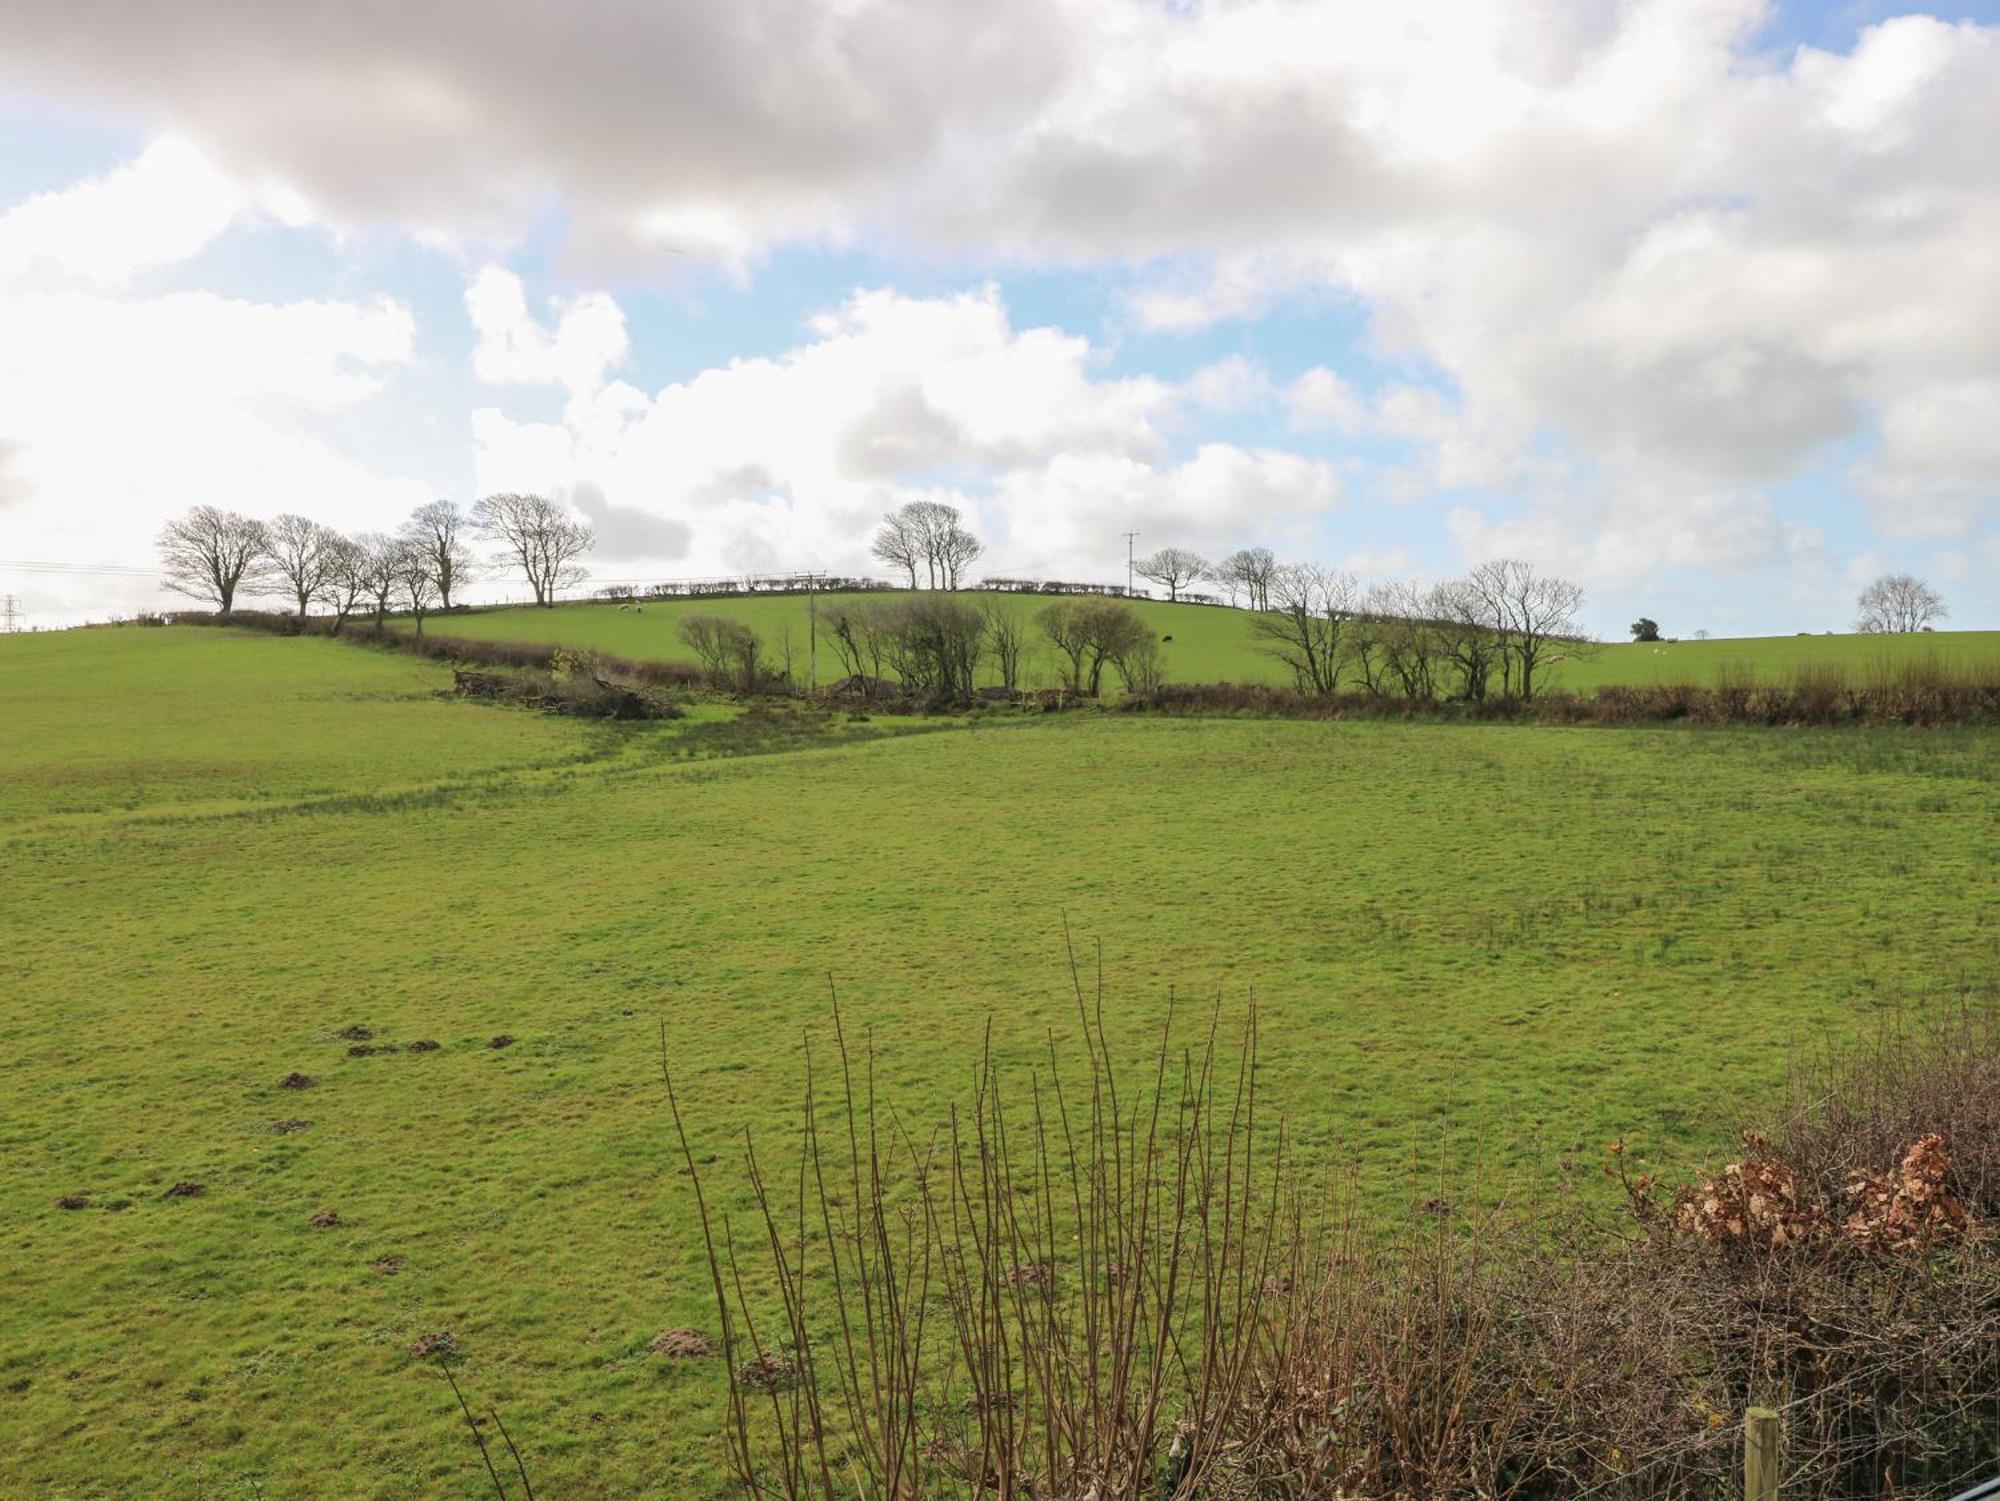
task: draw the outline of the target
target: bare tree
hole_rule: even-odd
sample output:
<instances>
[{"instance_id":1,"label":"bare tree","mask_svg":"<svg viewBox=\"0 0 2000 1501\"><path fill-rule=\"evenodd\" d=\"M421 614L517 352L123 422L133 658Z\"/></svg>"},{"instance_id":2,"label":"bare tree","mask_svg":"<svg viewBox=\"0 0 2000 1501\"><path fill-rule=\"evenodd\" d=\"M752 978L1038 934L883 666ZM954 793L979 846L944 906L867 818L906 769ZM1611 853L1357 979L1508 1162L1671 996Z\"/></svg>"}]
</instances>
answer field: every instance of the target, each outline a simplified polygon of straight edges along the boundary
<instances>
[{"instance_id":1,"label":"bare tree","mask_svg":"<svg viewBox=\"0 0 2000 1501\"><path fill-rule=\"evenodd\" d=\"M1001 685L1010 695L1018 693L1026 635L1023 617L1010 601L987 600L984 607L986 638L1001 678Z\"/></svg>"},{"instance_id":2,"label":"bare tree","mask_svg":"<svg viewBox=\"0 0 2000 1501\"><path fill-rule=\"evenodd\" d=\"M317 598L334 613L334 634L338 635L347 620L372 594L367 570L368 550L362 541L337 535L333 547L332 566Z\"/></svg>"},{"instance_id":3,"label":"bare tree","mask_svg":"<svg viewBox=\"0 0 2000 1501\"><path fill-rule=\"evenodd\" d=\"M1055 601L1036 612L1036 623L1068 665L1068 685L1073 693L1099 695L1104 664L1137 649L1140 643L1153 637L1132 607L1115 600L1079 597Z\"/></svg>"},{"instance_id":4,"label":"bare tree","mask_svg":"<svg viewBox=\"0 0 2000 1501\"><path fill-rule=\"evenodd\" d=\"M1949 616L1943 596L1925 581L1908 574L1882 575L1859 595L1857 629L1863 633L1906 633L1920 631Z\"/></svg>"},{"instance_id":5,"label":"bare tree","mask_svg":"<svg viewBox=\"0 0 2000 1501\"><path fill-rule=\"evenodd\" d=\"M1417 584L1405 582L1381 584L1369 592L1367 608L1374 621L1374 637L1379 655L1380 680L1410 699L1430 699L1437 695L1439 670L1444 658L1443 631L1433 616L1432 595Z\"/></svg>"},{"instance_id":6,"label":"bare tree","mask_svg":"<svg viewBox=\"0 0 2000 1501\"><path fill-rule=\"evenodd\" d=\"M886 623L881 601L867 600L859 602L841 602L830 607L826 619L836 655L849 679L859 680L863 693L872 692L881 683L884 663Z\"/></svg>"},{"instance_id":7,"label":"bare tree","mask_svg":"<svg viewBox=\"0 0 2000 1501\"><path fill-rule=\"evenodd\" d=\"M385 624L392 597L399 588L402 541L380 533L368 533L352 539L353 553L345 560L373 609L375 629L381 630Z\"/></svg>"},{"instance_id":8,"label":"bare tree","mask_svg":"<svg viewBox=\"0 0 2000 1501\"><path fill-rule=\"evenodd\" d=\"M909 507L886 515L870 544L871 554L886 565L904 570L912 589L917 588L917 569L924 556L923 540L915 523L907 514Z\"/></svg>"},{"instance_id":9,"label":"bare tree","mask_svg":"<svg viewBox=\"0 0 2000 1501\"><path fill-rule=\"evenodd\" d=\"M982 554L985 546L963 525L959 509L941 502L922 500L909 502L885 516L870 545L871 554L881 561L904 571L913 590L918 584L918 565L923 567L928 588L957 589L963 568Z\"/></svg>"},{"instance_id":10,"label":"bare tree","mask_svg":"<svg viewBox=\"0 0 2000 1501\"><path fill-rule=\"evenodd\" d=\"M501 559L524 573L538 607L552 607L561 592L573 588L589 575L576 561L595 546L595 536L590 526L573 518L560 506L539 495L503 493L484 497L473 506L469 520L480 535L502 546Z\"/></svg>"},{"instance_id":11,"label":"bare tree","mask_svg":"<svg viewBox=\"0 0 2000 1501\"><path fill-rule=\"evenodd\" d=\"M762 642L753 629L742 622L729 617L709 614L690 614L681 617L676 629L680 640L694 652L713 685L719 688L733 686L746 693L754 691L760 679Z\"/></svg>"},{"instance_id":12,"label":"bare tree","mask_svg":"<svg viewBox=\"0 0 2000 1501\"><path fill-rule=\"evenodd\" d=\"M955 507L936 501L913 501L902 507L902 514L908 518L926 566L928 586L935 589L943 582L942 538L959 524L959 512Z\"/></svg>"},{"instance_id":13,"label":"bare tree","mask_svg":"<svg viewBox=\"0 0 2000 1501\"><path fill-rule=\"evenodd\" d=\"M1215 577L1233 590L1240 587L1244 591L1249 609L1269 610L1270 586L1278 566L1275 556L1268 548L1255 547L1238 550L1218 565Z\"/></svg>"},{"instance_id":14,"label":"bare tree","mask_svg":"<svg viewBox=\"0 0 2000 1501\"><path fill-rule=\"evenodd\" d=\"M426 550L399 541L392 545L392 565L395 584L401 601L412 617L416 635L422 636L424 616L436 600L436 582L431 560Z\"/></svg>"},{"instance_id":15,"label":"bare tree","mask_svg":"<svg viewBox=\"0 0 2000 1501\"><path fill-rule=\"evenodd\" d=\"M1560 642L1583 645L1578 636L1578 620L1584 596L1581 587L1568 580L1538 573L1531 563L1516 559L1499 559L1478 566L1467 580L1484 606L1503 653L1503 675L1506 688L1526 701L1534 697L1536 676Z\"/></svg>"},{"instance_id":16,"label":"bare tree","mask_svg":"<svg viewBox=\"0 0 2000 1501\"><path fill-rule=\"evenodd\" d=\"M985 545L959 522L954 511L953 519L936 534L935 545L941 579L946 589L955 590L960 587L962 569L983 554Z\"/></svg>"},{"instance_id":17,"label":"bare tree","mask_svg":"<svg viewBox=\"0 0 2000 1501\"><path fill-rule=\"evenodd\" d=\"M1165 670L1164 653L1159 640L1150 631L1122 643L1112 659L1125 692L1129 694L1148 694L1159 688L1163 682Z\"/></svg>"},{"instance_id":18,"label":"bare tree","mask_svg":"<svg viewBox=\"0 0 2000 1501\"><path fill-rule=\"evenodd\" d=\"M212 601L223 614L232 610L238 592L253 592L262 582L266 567L267 532L262 521L205 505L193 508L184 516L166 523L156 542L162 558L163 588L197 600Z\"/></svg>"},{"instance_id":19,"label":"bare tree","mask_svg":"<svg viewBox=\"0 0 2000 1501\"><path fill-rule=\"evenodd\" d=\"M1291 668L1299 690L1328 697L1337 691L1348 629L1357 609L1355 580L1351 574L1338 573L1312 565L1290 564L1276 568L1269 583L1270 605L1252 620L1252 631L1270 654Z\"/></svg>"},{"instance_id":20,"label":"bare tree","mask_svg":"<svg viewBox=\"0 0 2000 1501\"><path fill-rule=\"evenodd\" d=\"M476 561L466 539L473 526L472 521L455 501L439 499L417 507L406 522L402 535L406 541L425 550L430 557L441 609L452 609L454 591L476 578Z\"/></svg>"},{"instance_id":21,"label":"bare tree","mask_svg":"<svg viewBox=\"0 0 2000 1501\"><path fill-rule=\"evenodd\" d=\"M795 685L794 661L795 653L793 626L788 618L781 621L778 635L777 652L786 693L793 692Z\"/></svg>"},{"instance_id":22,"label":"bare tree","mask_svg":"<svg viewBox=\"0 0 2000 1501\"><path fill-rule=\"evenodd\" d=\"M341 535L317 521L290 512L276 517L268 526L265 557L270 567L269 587L294 599L301 621L306 617L311 602L318 598L336 573Z\"/></svg>"},{"instance_id":23,"label":"bare tree","mask_svg":"<svg viewBox=\"0 0 2000 1501\"><path fill-rule=\"evenodd\" d=\"M1169 589L1170 601L1177 601L1180 591L1209 574L1210 566L1206 560L1194 552L1175 546L1161 549L1138 561L1135 566L1138 575Z\"/></svg>"},{"instance_id":24,"label":"bare tree","mask_svg":"<svg viewBox=\"0 0 2000 1501\"><path fill-rule=\"evenodd\" d=\"M962 702L971 699L978 665L983 651L987 617L976 605L940 597L920 597L899 601L892 610L893 629L888 642L900 678L908 692L941 701Z\"/></svg>"},{"instance_id":25,"label":"bare tree","mask_svg":"<svg viewBox=\"0 0 2000 1501\"><path fill-rule=\"evenodd\" d=\"M1494 667L1500 658L1501 640L1492 628L1483 596L1465 579L1437 584L1427 595L1425 610L1436 640L1439 658L1458 674L1457 697L1476 702L1487 697Z\"/></svg>"}]
</instances>

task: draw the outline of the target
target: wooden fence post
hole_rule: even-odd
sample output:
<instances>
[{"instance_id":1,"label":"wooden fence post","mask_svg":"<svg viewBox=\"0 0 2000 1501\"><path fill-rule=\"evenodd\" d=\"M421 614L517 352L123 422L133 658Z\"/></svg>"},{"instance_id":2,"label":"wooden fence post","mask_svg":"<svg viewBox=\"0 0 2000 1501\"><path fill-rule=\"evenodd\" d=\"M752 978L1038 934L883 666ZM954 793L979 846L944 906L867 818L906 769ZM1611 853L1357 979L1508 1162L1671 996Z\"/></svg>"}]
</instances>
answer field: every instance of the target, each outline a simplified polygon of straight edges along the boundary
<instances>
[{"instance_id":1,"label":"wooden fence post","mask_svg":"<svg viewBox=\"0 0 2000 1501\"><path fill-rule=\"evenodd\" d=\"M1770 1408L1752 1407L1746 1410L1744 1421L1744 1501L1778 1501L1780 1469L1778 1414Z\"/></svg>"}]
</instances>

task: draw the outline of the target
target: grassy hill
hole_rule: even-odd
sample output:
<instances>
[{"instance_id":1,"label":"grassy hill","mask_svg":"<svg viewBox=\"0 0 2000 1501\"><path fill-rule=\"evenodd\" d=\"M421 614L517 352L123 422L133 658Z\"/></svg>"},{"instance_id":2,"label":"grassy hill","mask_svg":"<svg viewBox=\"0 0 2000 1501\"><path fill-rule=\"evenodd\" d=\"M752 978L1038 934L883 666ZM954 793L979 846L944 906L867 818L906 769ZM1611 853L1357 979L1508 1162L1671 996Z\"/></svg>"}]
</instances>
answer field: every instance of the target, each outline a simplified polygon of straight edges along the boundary
<instances>
[{"instance_id":1,"label":"grassy hill","mask_svg":"<svg viewBox=\"0 0 2000 1501\"><path fill-rule=\"evenodd\" d=\"M1643 644L1610 643L1560 664L1549 674L1549 685L1583 692L1602 686L1688 681L1711 686L1729 676L1785 681L1801 668L1831 668L1854 675L1894 669L1898 664L1934 659L1952 666L2000 666L2000 632L1942 632L1907 636L1821 635ZM647 602L639 613L600 603L471 611L433 620L433 630L482 639L552 642L600 649L636 659L693 660L676 635L675 622L689 611L721 614L746 621L774 651L789 629L800 676L804 677L810 633L809 602L801 595ZM1179 682L1227 681L1289 685L1289 673L1255 639L1249 612L1223 607L1135 600L1133 606L1158 634L1173 638L1165 650L1168 679ZM973 592L961 597L1033 614L1046 600L1033 596ZM1038 646L1028 676L1036 683L1054 674L1046 648ZM822 682L838 674L838 663L823 639L820 660ZM833 609L844 600L881 597L828 595L817 601L821 610Z\"/></svg>"},{"instance_id":2,"label":"grassy hill","mask_svg":"<svg viewBox=\"0 0 2000 1501\"><path fill-rule=\"evenodd\" d=\"M659 1024L666 1023L698 1156L741 1225L741 1130L781 1143L795 1126L807 1036L824 1048L828 976L877 1047L884 1096L918 1126L959 1097L982 1030L1023 1070L1071 1023L1061 924L1103 947L1114 1045L1139 1054L1171 996L1261 1000L1265 1102L1314 1162L1358 1164L1376 1204L1424 1197L1457 1174L1541 1174L1623 1132L1655 1164L1720 1150L1721 1104L1772 1086L1792 1044L1864 1032L1892 1005L2000 974L2000 735L1968 732L1838 734L1062 717L886 723L748 714L718 703L672 724L588 725L451 699L442 667L320 639L136 628L0 640L0 719L15 731L0 777L0 1148L0 1278L0 1495L474 1495L479 1477L449 1392L407 1351L421 1334L450 1330L474 1401L498 1404L552 1497L722 1496L720 1363L669 1363L645 1347L666 1326L713 1327L705 1274L658 1081ZM450 627L513 636L541 628L631 654L671 649L671 608L469 615ZM1180 643L1248 663L1233 613L1154 605ZM803 601L760 600L761 627Z\"/></svg>"}]
</instances>

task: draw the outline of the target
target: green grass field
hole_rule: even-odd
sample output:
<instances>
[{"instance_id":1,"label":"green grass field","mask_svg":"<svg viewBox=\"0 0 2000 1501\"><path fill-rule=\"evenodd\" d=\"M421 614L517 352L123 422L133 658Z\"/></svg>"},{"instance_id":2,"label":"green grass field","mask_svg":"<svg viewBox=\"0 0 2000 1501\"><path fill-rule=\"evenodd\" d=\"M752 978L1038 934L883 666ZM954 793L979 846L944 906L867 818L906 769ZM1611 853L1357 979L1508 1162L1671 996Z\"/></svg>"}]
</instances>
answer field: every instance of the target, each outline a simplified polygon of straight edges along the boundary
<instances>
[{"instance_id":1,"label":"green grass field","mask_svg":"<svg viewBox=\"0 0 2000 1501\"><path fill-rule=\"evenodd\" d=\"M1556 665L1547 675L1547 686L1584 692L1601 686L1683 682L1713 685L1727 676L1783 682L1802 668L1829 668L1862 677L1907 663L1934 660L1953 668L2000 668L2000 631L1931 633L1906 636L1798 636L1645 644L1626 642L1605 645ZM548 642L588 647L636 659L693 661L676 635L676 621L687 612L718 613L741 619L758 631L772 652L789 629L799 677L805 676L811 628L807 598L792 595L728 599L648 602L642 612L620 611L614 604L574 604L543 610L525 607L465 612L431 621L438 633L481 639ZM1175 682L1236 682L1290 685L1290 673L1255 640L1248 612L1224 607L1136 600L1136 608L1158 634L1173 638L1165 648L1167 678ZM1025 675L1033 686L1055 682L1055 663L1037 638ZM1032 596L971 592L962 597L978 602L994 602L1030 615L1046 601ZM824 640L820 644L821 681L838 675L838 662ZM871 596L824 596L818 606L829 611L842 600Z\"/></svg>"},{"instance_id":2,"label":"green grass field","mask_svg":"<svg viewBox=\"0 0 2000 1501\"><path fill-rule=\"evenodd\" d=\"M658 1026L668 1026L695 1141L722 1204L741 1216L740 1131L777 1142L796 1125L805 1035L825 1040L829 975L853 1025L873 1028L885 1095L918 1124L962 1095L982 1028L1023 1068L1071 1021L1062 924L1104 950L1114 1040L1137 1055L1175 994L1261 1004L1264 1100L1316 1162L1358 1162L1382 1202L1432 1190L1439 1172L1548 1174L1563 1155L1592 1166L1617 1133L1668 1168L1727 1147L1724 1121L1781 1079L1790 1047L1865 1033L1891 1007L2000 977L2000 736L1983 732L1817 732L1139 719L1093 713L948 721L763 721L717 705L672 723L598 727L449 699L444 668L334 642L183 628L0 639L0 720L15 731L0 782L0 1276L0 1496L477 1496L485 1483L446 1390L407 1350L419 1334L451 1330L473 1400L498 1404L551 1498L722 1495L720 1362L673 1364L644 1351L661 1328L715 1323L658 1076ZM450 630L520 638L536 627L634 656L671 645L671 611L592 608L454 618ZM1191 649L1241 616L1161 606ZM340 1029L440 1048L351 1058Z\"/></svg>"}]
</instances>

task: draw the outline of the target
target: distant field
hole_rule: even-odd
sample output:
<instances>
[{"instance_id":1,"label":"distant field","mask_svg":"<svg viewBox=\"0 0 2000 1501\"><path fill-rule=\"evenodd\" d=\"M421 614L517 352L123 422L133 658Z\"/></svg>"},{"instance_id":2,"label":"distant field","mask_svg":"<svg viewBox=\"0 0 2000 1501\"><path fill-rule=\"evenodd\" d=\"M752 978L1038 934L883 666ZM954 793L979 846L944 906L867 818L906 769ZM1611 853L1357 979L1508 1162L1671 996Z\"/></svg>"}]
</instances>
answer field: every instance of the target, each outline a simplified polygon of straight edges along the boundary
<instances>
[{"instance_id":1,"label":"distant field","mask_svg":"<svg viewBox=\"0 0 2000 1501\"><path fill-rule=\"evenodd\" d=\"M2000 668L2000 632L1937 632L1910 636L1794 636L1651 644L1611 643L1557 665L1547 680L1554 687L1574 689L1684 681L1712 685L1727 675L1783 680L1802 667L1830 666L1858 675L1932 658L1951 666ZM689 611L726 614L752 625L774 651L789 627L800 676L805 674L810 633L808 602L802 595L757 598L648 602L640 613L600 604L476 611L433 620L432 630L469 637L554 642L587 646L639 659L693 660L676 636L675 621ZM1254 638L1248 612L1222 607L1135 600L1134 606L1170 644L1165 648L1168 679L1173 681L1289 684L1289 674ZM1039 597L975 592L962 596L976 602L994 600L1029 615L1046 602ZM1039 642L1027 672L1032 683L1053 682L1054 665ZM819 668L823 682L838 673L838 662L822 640ZM844 601L883 596L822 596L822 611Z\"/></svg>"},{"instance_id":2,"label":"distant field","mask_svg":"<svg viewBox=\"0 0 2000 1501\"><path fill-rule=\"evenodd\" d=\"M440 670L398 655L342 648L302 656L295 643L244 631L220 648L207 629L101 630L15 636L0 642L0 704L13 754L0 784L0 818L153 810L169 802L218 809L412 785L573 760L584 752L573 729L535 716L501 716L439 696Z\"/></svg>"},{"instance_id":3,"label":"distant field","mask_svg":"<svg viewBox=\"0 0 2000 1501\"><path fill-rule=\"evenodd\" d=\"M0 858L0 1496L475 1496L480 1478L449 1395L406 1351L421 1333L452 1331L470 1396L500 1405L548 1497L721 1496L722 1371L645 1353L661 1328L715 1323L658 1081L658 1024L668 1024L698 1155L740 1229L742 1129L775 1143L795 1127L806 1033L824 1047L828 977L878 1047L884 1096L919 1127L961 1096L981 1030L1023 1068L1071 1023L1060 928L1103 946L1114 1042L1136 1055L1168 1006L1259 997L1264 1105L1315 1162L1357 1162L1376 1201L1432 1194L1442 1174L1545 1175L1566 1155L1591 1169L1616 1134L1667 1170L1723 1149L1724 1106L1768 1092L1795 1044L1857 1036L1893 1006L2000 976L2000 736L1976 732L1808 732L1025 716L967 723L769 718L704 704L688 722L595 727L446 698L443 667L322 640L136 628L0 641ZM634 618L598 608L455 618L450 628L520 636L537 626L626 653L668 646L670 609ZM1156 605L1191 647L1242 617ZM441 1048L352 1058L339 1029Z\"/></svg>"}]
</instances>

